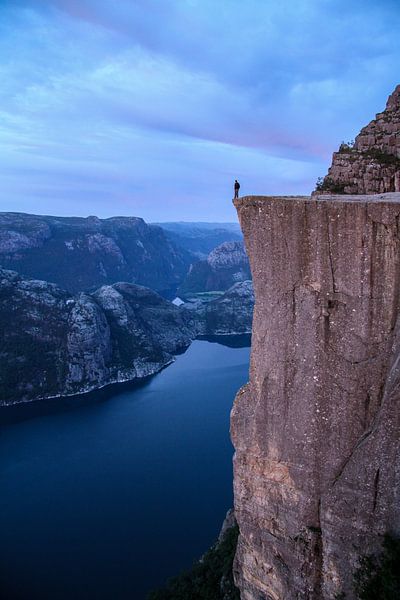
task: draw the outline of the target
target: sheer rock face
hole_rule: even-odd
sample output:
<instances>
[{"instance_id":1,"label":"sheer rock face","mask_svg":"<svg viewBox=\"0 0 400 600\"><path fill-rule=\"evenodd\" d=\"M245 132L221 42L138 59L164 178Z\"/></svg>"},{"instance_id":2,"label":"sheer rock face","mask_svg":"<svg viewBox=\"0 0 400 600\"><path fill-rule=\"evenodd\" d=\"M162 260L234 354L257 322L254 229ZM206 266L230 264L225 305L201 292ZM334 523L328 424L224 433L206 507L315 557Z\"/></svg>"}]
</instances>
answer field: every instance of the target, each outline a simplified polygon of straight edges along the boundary
<instances>
[{"instance_id":1,"label":"sheer rock face","mask_svg":"<svg viewBox=\"0 0 400 600\"><path fill-rule=\"evenodd\" d=\"M244 245L242 241L226 242L215 248L208 256L206 260L202 260L196 263L192 264L186 278L178 290L178 294L187 295L194 293L208 291L224 291L229 289L233 284L249 280L251 276L249 264Z\"/></svg>"},{"instance_id":2,"label":"sheer rock face","mask_svg":"<svg viewBox=\"0 0 400 600\"><path fill-rule=\"evenodd\" d=\"M400 191L400 84L388 99L385 111L377 114L375 119L363 128L355 140L354 147L343 143L338 152L334 152L332 163L327 175L323 181L317 188L317 193L370 194Z\"/></svg>"},{"instance_id":3,"label":"sheer rock face","mask_svg":"<svg viewBox=\"0 0 400 600\"><path fill-rule=\"evenodd\" d=\"M400 230L400 193L377 196L338 196L278 198L274 197L246 197L235 201L250 261L256 299L253 324L250 382L238 392L232 413L231 432L235 448L234 471L235 514L241 531L234 570L242 600L333 599L340 591L353 600L352 576L360 555L379 549L382 534L388 530L400 533L400 412L399 407L400 365Z\"/></svg>"}]
</instances>

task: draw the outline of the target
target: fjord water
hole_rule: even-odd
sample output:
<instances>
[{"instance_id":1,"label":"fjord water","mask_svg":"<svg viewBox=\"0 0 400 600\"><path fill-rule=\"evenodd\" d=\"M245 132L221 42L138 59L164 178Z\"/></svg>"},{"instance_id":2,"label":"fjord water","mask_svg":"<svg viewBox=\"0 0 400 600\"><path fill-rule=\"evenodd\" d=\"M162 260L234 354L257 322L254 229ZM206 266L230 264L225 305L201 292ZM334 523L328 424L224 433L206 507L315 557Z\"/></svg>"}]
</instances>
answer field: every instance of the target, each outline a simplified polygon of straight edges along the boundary
<instances>
[{"instance_id":1,"label":"fjord water","mask_svg":"<svg viewBox=\"0 0 400 600\"><path fill-rule=\"evenodd\" d=\"M169 367L142 385L96 392L88 398L59 399L4 411L2 433L0 437L1 468L0 487L0 596L8 600L63 599L86 600L143 600L147 592L191 565L215 540L227 509L232 505L232 448L229 437L229 415L235 393L248 379L249 347L234 347L198 340Z\"/></svg>"}]
</instances>

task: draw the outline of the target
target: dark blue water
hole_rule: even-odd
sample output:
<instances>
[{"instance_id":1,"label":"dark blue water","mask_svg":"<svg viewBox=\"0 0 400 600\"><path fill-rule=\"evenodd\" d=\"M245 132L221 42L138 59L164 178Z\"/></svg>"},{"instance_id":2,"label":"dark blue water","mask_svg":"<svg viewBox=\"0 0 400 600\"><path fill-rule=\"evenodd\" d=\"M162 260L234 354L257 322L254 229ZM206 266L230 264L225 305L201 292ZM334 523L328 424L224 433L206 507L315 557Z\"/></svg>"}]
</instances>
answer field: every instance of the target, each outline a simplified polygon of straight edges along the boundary
<instances>
[{"instance_id":1,"label":"dark blue water","mask_svg":"<svg viewBox=\"0 0 400 600\"><path fill-rule=\"evenodd\" d=\"M3 426L0 441L1 464L0 489L0 567L2 599L50 600L142 600L150 590L192 564L215 540L226 511L232 504L232 448L229 437L229 415L235 393L247 379L249 348L232 348L206 341L195 341L186 353L178 357L175 363L140 387L129 386L114 392L99 392L89 399L55 400L15 409L2 414L10 421Z\"/></svg>"}]
</instances>

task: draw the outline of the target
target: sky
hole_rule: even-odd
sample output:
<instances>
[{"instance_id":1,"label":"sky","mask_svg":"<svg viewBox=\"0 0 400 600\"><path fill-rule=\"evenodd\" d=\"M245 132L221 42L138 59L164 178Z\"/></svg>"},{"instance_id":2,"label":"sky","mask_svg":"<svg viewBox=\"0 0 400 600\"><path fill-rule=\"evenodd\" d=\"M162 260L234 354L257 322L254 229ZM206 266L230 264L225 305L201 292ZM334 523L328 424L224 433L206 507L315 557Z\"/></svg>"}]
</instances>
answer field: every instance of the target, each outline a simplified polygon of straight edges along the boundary
<instances>
[{"instance_id":1,"label":"sky","mask_svg":"<svg viewBox=\"0 0 400 600\"><path fill-rule=\"evenodd\" d=\"M241 194L310 194L318 177L325 174L333 152L342 141L349 141L385 106L386 99L400 81L400 1L394 0L95 0L0 0L0 210L55 215L140 216L149 221L236 221L236 214L231 202L235 177L241 182Z\"/></svg>"}]
</instances>

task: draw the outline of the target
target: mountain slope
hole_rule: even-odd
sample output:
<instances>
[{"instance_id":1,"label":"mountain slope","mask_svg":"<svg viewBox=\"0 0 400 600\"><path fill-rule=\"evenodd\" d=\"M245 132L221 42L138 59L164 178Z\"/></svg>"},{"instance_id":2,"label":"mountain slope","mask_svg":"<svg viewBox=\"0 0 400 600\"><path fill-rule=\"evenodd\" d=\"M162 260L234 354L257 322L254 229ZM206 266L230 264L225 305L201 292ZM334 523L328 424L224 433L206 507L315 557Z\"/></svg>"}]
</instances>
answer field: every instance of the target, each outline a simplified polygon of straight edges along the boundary
<instances>
[{"instance_id":1,"label":"mountain slope","mask_svg":"<svg viewBox=\"0 0 400 600\"><path fill-rule=\"evenodd\" d=\"M254 302L254 294L252 281L243 281L235 284L219 297L210 301L203 301L200 299L183 304L181 309L192 314L197 323L196 328L198 335L241 335L251 333Z\"/></svg>"},{"instance_id":2,"label":"mountain slope","mask_svg":"<svg viewBox=\"0 0 400 600\"><path fill-rule=\"evenodd\" d=\"M153 291L133 284L121 283L102 287L93 294L81 293L74 296L55 285L44 281L26 279L11 271L0 269L0 323L1 337L0 405L48 397L80 393L115 382L132 380L153 374L172 361L174 353L188 346L195 333L189 323L190 317Z\"/></svg>"},{"instance_id":3,"label":"mountain slope","mask_svg":"<svg viewBox=\"0 0 400 600\"><path fill-rule=\"evenodd\" d=\"M217 247L208 255L207 259L198 262L192 265L188 274L184 281L178 290L178 294L185 295L192 293L208 291L225 291L235 283L251 279L250 267L244 246L242 241L236 242L226 242Z\"/></svg>"},{"instance_id":4,"label":"mountain slope","mask_svg":"<svg viewBox=\"0 0 400 600\"><path fill-rule=\"evenodd\" d=\"M109 219L69 217L38 216L19 213L0 213L0 265L8 269L15 269L24 276L51 281L73 293L80 291L92 291L104 284L111 284L122 280L147 286L161 292L176 289L183 279L192 259L185 250L177 248L166 236L161 228L148 225L140 218L132 217L114 217Z\"/></svg>"},{"instance_id":5,"label":"mountain slope","mask_svg":"<svg viewBox=\"0 0 400 600\"><path fill-rule=\"evenodd\" d=\"M177 245L185 249L201 259L204 259L214 248L227 241L242 241L242 234L238 223L233 223L171 222L169 223L160 223L156 224L164 229L168 238Z\"/></svg>"}]
</instances>

